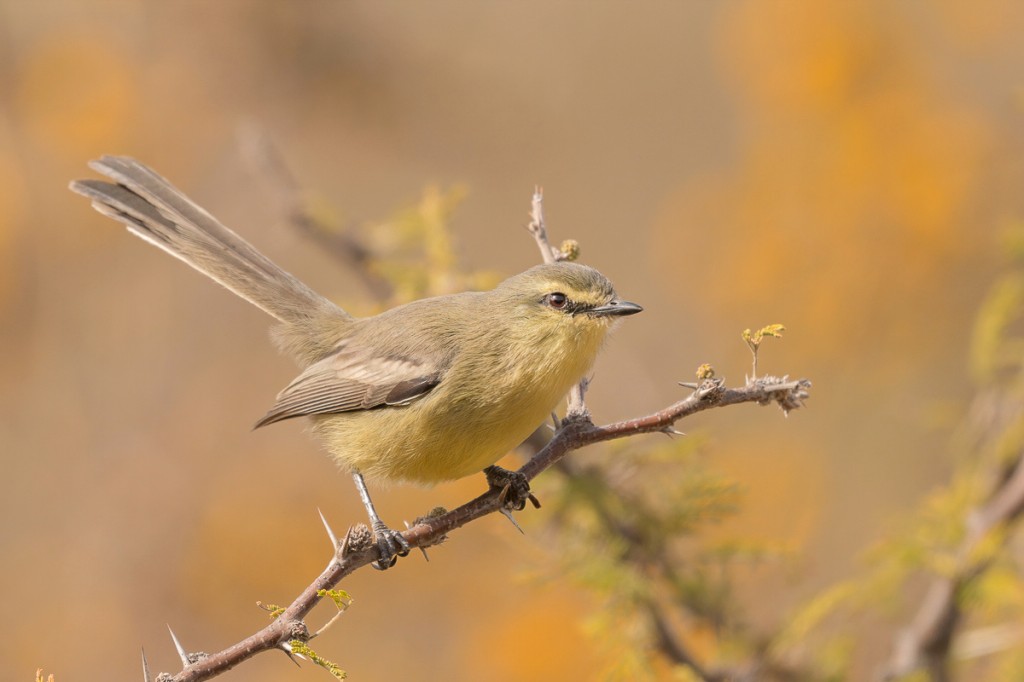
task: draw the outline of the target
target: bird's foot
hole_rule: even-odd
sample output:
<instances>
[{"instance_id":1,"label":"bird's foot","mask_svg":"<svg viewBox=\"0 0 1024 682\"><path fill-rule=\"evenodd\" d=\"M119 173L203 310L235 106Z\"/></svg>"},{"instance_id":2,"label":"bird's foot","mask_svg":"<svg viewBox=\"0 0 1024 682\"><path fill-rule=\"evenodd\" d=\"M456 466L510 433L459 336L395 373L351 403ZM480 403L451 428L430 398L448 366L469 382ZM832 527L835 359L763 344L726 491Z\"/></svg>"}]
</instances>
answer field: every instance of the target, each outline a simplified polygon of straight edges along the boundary
<instances>
[{"instance_id":1,"label":"bird's foot","mask_svg":"<svg viewBox=\"0 0 1024 682\"><path fill-rule=\"evenodd\" d=\"M385 570L395 565L398 557L403 557L409 554L411 547L400 532L391 529L379 520L373 523L374 538L379 551L379 559L371 564L376 570Z\"/></svg>"},{"instance_id":2,"label":"bird's foot","mask_svg":"<svg viewBox=\"0 0 1024 682\"><path fill-rule=\"evenodd\" d=\"M517 471L511 471L495 465L483 469L490 489L500 490L499 499L505 509L517 511L524 509L528 499L536 509L541 506L539 501L530 489L529 481L525 475Z\"/></svg>"}]
</instances>

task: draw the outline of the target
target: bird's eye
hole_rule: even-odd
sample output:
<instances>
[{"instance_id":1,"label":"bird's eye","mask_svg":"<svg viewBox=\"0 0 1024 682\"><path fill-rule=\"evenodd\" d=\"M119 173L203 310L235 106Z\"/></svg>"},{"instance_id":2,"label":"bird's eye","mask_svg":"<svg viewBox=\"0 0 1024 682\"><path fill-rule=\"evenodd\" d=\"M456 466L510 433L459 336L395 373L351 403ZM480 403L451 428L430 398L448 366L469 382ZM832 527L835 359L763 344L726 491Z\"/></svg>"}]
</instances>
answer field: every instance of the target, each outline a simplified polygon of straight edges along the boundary
<instances>
[{"instance_id":1,"label":"bird's eye","mask_svg":"<svg viewBox=\"0 0 1024 682\"><path fill-rule=\"evenodd\" d=\"M567 296L563 293L559 292L555 292L547 295L547 301L551 308L560 310L565 308L568 302Z\"/></svg>"}]
</instances>

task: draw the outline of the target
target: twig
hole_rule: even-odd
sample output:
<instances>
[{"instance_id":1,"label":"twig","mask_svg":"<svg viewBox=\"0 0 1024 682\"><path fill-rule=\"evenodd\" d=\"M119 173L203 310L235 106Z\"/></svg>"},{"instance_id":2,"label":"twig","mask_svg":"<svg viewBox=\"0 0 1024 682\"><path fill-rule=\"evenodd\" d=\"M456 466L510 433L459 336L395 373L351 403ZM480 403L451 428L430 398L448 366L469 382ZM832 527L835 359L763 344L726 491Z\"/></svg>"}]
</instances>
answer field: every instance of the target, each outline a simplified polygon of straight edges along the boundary
<instances>
[{"instance_id":1,"label":"twig","mask_svg":"<svg viewBox=\"0 0 1024 682\"><path fill-rule=\"evenodd\" d=\"M551 246L547 234L543 211L543 189L537 186L532 197L530 219L527 229L533 236L541 253L543 262L548 264L566 260L567 256L564 252Z\"/></svg>"}]
</instances>

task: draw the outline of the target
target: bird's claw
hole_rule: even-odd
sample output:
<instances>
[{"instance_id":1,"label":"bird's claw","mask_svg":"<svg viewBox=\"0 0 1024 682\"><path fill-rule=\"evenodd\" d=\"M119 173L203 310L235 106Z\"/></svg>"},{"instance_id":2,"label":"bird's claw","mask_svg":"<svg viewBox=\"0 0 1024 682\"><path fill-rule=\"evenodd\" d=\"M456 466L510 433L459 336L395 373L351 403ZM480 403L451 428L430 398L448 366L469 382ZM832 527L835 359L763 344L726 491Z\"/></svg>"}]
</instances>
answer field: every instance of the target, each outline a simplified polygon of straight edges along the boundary
<instances>
[{"instance_id":1,"label":"bird's claw","mask_svg":"<svg viewBox=\"0 0 1024 682\"><path fill-rule=\"evenodd\" d=\"M378 549L379 559L371 564L376 570L385 570L395 565L398 557L403 557L409 554L411 547L407 541L400 532L391 529L381 522L375 522L373 526L374 536Z\"/></svg>"},{"instance_id":2,"label":"bird's claw","mask_svg":"<svg viewBox=\"0 0 1024 682\"><path fill-rule=\"evenodd\" d=\"M511 471L495 465L483 469L490 488L500 490L499 500L503 508L515 511L524 510L527 501L531 502L535 508L540 508L540 502L530 490L529 481L525 475L517 471Z\"/></svg>"}]
</instances>

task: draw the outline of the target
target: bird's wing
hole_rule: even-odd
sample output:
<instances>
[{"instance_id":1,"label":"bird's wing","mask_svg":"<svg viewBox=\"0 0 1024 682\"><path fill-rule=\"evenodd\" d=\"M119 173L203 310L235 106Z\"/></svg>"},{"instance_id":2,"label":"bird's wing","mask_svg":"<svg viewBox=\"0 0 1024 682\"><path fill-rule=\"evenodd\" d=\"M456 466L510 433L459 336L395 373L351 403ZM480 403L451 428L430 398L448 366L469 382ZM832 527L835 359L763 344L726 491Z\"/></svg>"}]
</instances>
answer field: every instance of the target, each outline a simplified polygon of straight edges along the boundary
<instances>
[{"instance_id":1,"label":"bird's wing","mask_svg":"<svg viewBox=\"0 0 1024 682\"><path fill-rule=\"evenodd\" d=\"M255 428L298 416L372 409L376 407L406 405L425 395L440 383L443 372L436 363L419 358L404 357L395 355L382 356L345 348L310 366L277 396L276 403L267 414L256 423Z\"/></svg>"}]
</instances>

